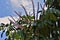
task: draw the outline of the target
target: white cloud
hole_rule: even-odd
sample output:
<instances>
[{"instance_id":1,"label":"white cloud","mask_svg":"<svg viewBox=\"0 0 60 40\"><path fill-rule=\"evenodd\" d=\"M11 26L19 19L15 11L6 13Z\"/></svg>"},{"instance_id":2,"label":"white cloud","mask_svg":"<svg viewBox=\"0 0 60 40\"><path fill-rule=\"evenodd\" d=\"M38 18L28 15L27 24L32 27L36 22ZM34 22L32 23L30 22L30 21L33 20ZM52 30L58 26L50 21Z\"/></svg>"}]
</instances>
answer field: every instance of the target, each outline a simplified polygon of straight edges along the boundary
<instances>
[{"instance_id":1,"label":"white cloud","mask_svg":"<svg viewBox=\"0 0 60 40\"><path fill-rule=\"evenodd\" d=\"M21 1L21 3L25 6L30 6L31 2L32 1L22 0Z\"/></svg>"},{"instance_id":2,"label":"white cloud","mask_svg":"<svg viewBox=\"0 0 60 40\"><path fill-rule=\"evenodd\" d=\"M21 4L25 7L28 12L31 12L32 11L32 7L30 7L32 3L31 4L31 0L10 0L12 8L14 9L12 10L19 10L19 8L23 8L21 6Z\"/></svg>"},{"instance_id":3,"label":"white cloud","mask_svg":"<svg viewBox=\"0 0 60 40\"><path fill-rule=\"evenodd\" d=\"M13 22L13 19L9 16L1 18L0 19L0 23L3 23L6 24L11 22L9 21L8 18L12 20ZM18 18L14 17L13 17L16 21Z\"/></svg>"},{"instance_id":4,"label":"white cloud","mask_svg":"<svg viewBox=\"0 0 60 40\"><path fill-rule=\"evenodd\" d=\"M10 0L12 6L20 6L18 0Z\"/></svg>"},{"instance_id":5,"label":"white cloud","mask_svg":"<svg viewBox=\"0 0 60 40\"><path fill-rule=\"evenodd\" d=\"M27 6L31 4L31 1L25 0L12 0L10 1L12 6L16 7L20 7L21 4L24 4L22 5Z\"/></svg>"},{"instance_id":6,"label":"white cloud","mask_svg":"<svg viewBox=\"0 0 60 40\"><path fill-rule=\"evenodd\" d=\"M3 17L5 18L0 18L0 23L3 23L6 24L11 22L7 19L10 17Z\"/></svg>"},{"instance_id":7,"label":"white cloud","mask_svg":"<svg viewBox=\"0 0 60 40\"><path fill-rule=\"evenodd\" d=\"M21 8L21 4L25 7L28 13L30 12L31 14L33 10L32 8L32 4L31 0L11 0L11 4L13 8L13 10L17 10L18 7L18 10L20 6ZM35 12L37 8L37 7L35 2Z\"/></svg>"}]
</instances>

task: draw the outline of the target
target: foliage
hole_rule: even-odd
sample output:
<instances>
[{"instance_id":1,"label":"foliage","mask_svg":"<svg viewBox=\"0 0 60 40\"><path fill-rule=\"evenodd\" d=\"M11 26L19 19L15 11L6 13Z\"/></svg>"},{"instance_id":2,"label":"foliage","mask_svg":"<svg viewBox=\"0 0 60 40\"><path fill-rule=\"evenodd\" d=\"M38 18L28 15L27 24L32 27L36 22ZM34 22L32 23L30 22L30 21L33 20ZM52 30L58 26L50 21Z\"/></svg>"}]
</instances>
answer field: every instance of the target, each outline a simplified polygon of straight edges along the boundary
<instances>
[{"instance_id":1,"label":"foliage","mask_svg":"<svg viewBox=\"0 0 60 40\"><path fill-rule=\"evenodd\" d=\"M51 5L55 2L51 0L47 0L46 3L44 0L45 4L43 4L47 6L47 10L44 10L44 6L42 7L39 3L38 1L37 5L38 4L37 8L37 12L35 14L35 8L33 0L30 1L32 1L33 15L34 16L28 15L28 14L24 6L22 5L21 5L24 10L26 14L27 15L22 16L18 14L20 13L18 13L15 11L14 11L19 17L19 18L16 22L12 16L11 17L14 21L13 23L13 21L9 19L10 23L11 24L5 24L7 25L2 24L0 27L1 31L2 29L3 31L1 35L2 38L4 31L5 33L5 30L7 30L6 33L7 38L4 40L59 40L60 36L60 12L59 8L56 7L59 6L60 6L60 4L59 5ZM41 6L42 10L39 10L39 4ZM39 13L41 13L39 17L38 18ZM57 1L60 3L59 1L59 0ZM53 6L54 6L54 7L53 8ZM35 15L36 15L36 16L35 17ZM4 29L4 28L5 28L5 29Z\"/></svg>"}]
</instances>

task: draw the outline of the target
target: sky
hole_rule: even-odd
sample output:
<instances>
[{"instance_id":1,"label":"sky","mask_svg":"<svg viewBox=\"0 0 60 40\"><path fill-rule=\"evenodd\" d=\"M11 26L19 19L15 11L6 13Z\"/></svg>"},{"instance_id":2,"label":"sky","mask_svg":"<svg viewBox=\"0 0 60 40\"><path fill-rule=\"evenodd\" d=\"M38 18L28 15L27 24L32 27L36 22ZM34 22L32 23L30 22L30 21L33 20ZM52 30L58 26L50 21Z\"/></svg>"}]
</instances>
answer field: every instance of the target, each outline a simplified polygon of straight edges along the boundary
<instances>
[{"instance_id":1,"label":"sky","mask_svg":"<svg viewBox=\"0 0 60 40\"><path fill-rule=\"evenodd\" d=\"M14 11L21 12L22 12L22 15L24 15L24 11L21 6L21 4L25 6L24 7L28 10L28 13L30 11L31 13L32 9L31 0L0 0L0 18L3 17L10 16L8 15L16 16L16 13L15 15ZM34 0L35 6L36 7L37 7L37 2L41 2L39 3L43 4L43 0ZM37 8L35 8L35 9L36 9Z\"/></svg>"},{"instance_id":2,"label":"sky","mask_svg":"<svg viewBox=\"0 0 60 40\"><path fill-rule=\"evenodd\" d=\"M0 40L4 40L6 37L6 33L5 35L6 31L3 35L2 39L0 35ZM0 34L1 36L2 31L1 29Z\"/></svg>"},{"instance_id":3,"label":"sky","mask_svg":"<svg viewBox=\"0 0 60 40\"><path fill-rule=\"evenodd\" d=\"M17 16L14 12L14 11L21 12L23 16L25 14L23 8L22 9L21 4L25 7L28 12L32 12L32 7L31 0L0 0L0 18L0 22L2 22L1 20L5 20L9 21L5 18L8 18L11 14L13 17ZM37 8L37 2L40 2L43 6L43 0L34 0L35 8L36 10ZM3 38L0 37L0 40L4 40L6 36L5 33L4 34ZM0 30L0 36L1 34L2 30L1 32ZM4 22L6 23L6 21L3 21ZM40 9L41 9L41 8L40 7Z\"/></svg>"}]
</instances>

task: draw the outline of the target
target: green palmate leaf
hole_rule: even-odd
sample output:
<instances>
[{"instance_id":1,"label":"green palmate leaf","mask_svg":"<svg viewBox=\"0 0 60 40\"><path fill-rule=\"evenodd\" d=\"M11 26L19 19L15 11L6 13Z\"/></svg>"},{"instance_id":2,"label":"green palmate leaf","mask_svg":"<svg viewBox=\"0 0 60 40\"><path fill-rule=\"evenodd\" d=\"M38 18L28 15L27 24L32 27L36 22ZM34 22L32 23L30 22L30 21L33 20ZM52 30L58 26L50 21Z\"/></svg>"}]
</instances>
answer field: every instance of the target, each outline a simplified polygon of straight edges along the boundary
<instances>
[{"instance_id":1,"label":"green palmate leaf","mask_svg":"<svg viewBox=\"0 0 60 40\"><path fill-rule=\"evenodd\" d=\"M53 0L47 0L47 4L51 5L53 2Z\"/></svg>"},{"instance_id":2,"label":"green palmate leaf","mask_svg":"<svg viewBox=\"0 0 60 40\"><path fill-rule=\"evenodd\" d=\"M19 39L19 35L15 32L12 34L12 38L18 40Z\"/></svg>"},{"instance_id":3,"label":"green palmate leaf","mask_svg":"<svg viewBox=\"0 0 60 40\"><path fill-rule=\"evenodd\" d=\"M35 20L35 7L34 6L33 0L31 0L32 1L32 5L33 5L33 16L31 16L27 14L27 12L24 6L22 5L23 8L26 14L27 15L21 16L15 11L16 14L19 16L24 19L19 19L16 21L18 25L19 24L22 25L24 27L23 30L20 30L20 29L17 30L17 28L12 28L15 27L15 25L12 25L12 22L10 22L10 24L7 25L8 28L8 30L6 31L6 36L8 36L7 40L55 40L56 38L58 39L57 37L59 37L60 35L58 36L58 34L60 34L60 30L58 26L58 24L56 25L56 21L58 20L57 17L59 17L60 16L60 11L58 9L55 9L55 8L50 8L48 10L43 10L41 11L40 19L37 20ZM48 0L46 1L47 5L50 7L53 1L53 0ZM39 13L39 3L38 3L37 14ZM2 24L2 29L4 29L6 25ZM3 37L3 33L5 32L5 30L3 30L2 34L1 34L1 37ZM50 33L53 36L50 38ZM36 15L36 19L39 18L37 17L38 15ZM41 7L43 9L42 4ZM58 0L59 1L59 0ZM58 23L58 22L57 22ZM59 31L59 32L58 32Z\"/></svg>"},{"instance_id":4,"label":"green palmate leaf","mask_svg":"<svg viewBox=\"0 0 60 40\"><path fill-rule=\"evenodd\" d=\"M34 16L28 16L30 20L35 18L34 17Z\"/></svg>"},{"instance_id":5,"label":"green palmate leaf","mask_svg":"<svg viewBox=\"0 0 60 40\"><path fill-rule=\"evenodd\" d=\"M4 29L1 25L0 28L0 30L3 30Z\"/></svg>"},{"instance_id":6,"label":"green palmate leaf","mask_svg":"<svg viewBox=\"0 0 60 40\"><path fill-rule=\"evenodd\" d=\"M6 36L8 36L10 31L6 31Z\"/></svg>"},{"instance_id":7,"label":"green palmate leaf","mask_svg":"<svg viewBox=\"0 0 60 40\"><path fill-rule=\"evenodd\" d=\"M57 19L57 18L53 13L49 13L48 15L50 20L56 21Z\"/></svg>"},{"instance_id":8,"label":"green palmate leaf","mask_svg":"<svg viewBox=\"0 0 60 40\"><path fill-rule=\"evenodd\" d=\"M7 40L11 40L11 39L10 35Z\"/></svg>"},{"instance_id":9,"label":"green palmate leaf","mask_svg":"<svg viewBox=\"0 0 60 40\"><path fill-rule=\"evenodd\" d=\"M28 23L24 20L20 20L19 19L18 24L26 24Z\"/></svg>"},{"instance_id":10,"label":"green palmate leaf","mask_svg":"<svg viewBox=\"0 0 60 40\"><path fill-rule=\"evenodd\" d=\"M49 35L49 31L48 27L43 27L40 29L40 33L44 36L48 36Z\"/></svg>"},{"instance_id":11,"label":"green palmate leaf","mask_svg":"<svg viewBox=\"0 0 60 40\"><path fill-rule=\"evenodd\" d=\"M19 39L24 40L25 34L24 36L23 30L18 30L17 33L19 35Z\"/></svg>"},{"instance_id":12,"label":"green palmate leaf","mask_svg":"<svg viewBox=\"0 0 60 40\"><path fill-rule=\"evenodd\" d=\"M50 13L51 13L58 17L60 16L60 10L54 8L50 8L52 9L49 9Z\"/></svg>"},{"instance_id":13,"label":"green palmate leaf","mask_svg":"<svg viewBox=\"0 0 60 40\"><path fill-rule=\"evenodd\" d=\"M46 13L44 17L43 15L43 20L51 20L56 21L57 19L57 17L53 14L55 13L49 13L51 12L47 13Z\"/></svg>"},{"instance_id":14,"label":"green palmate leaf","mask_svg":"<svg viewBox=\"0 0 60 40\"><path fill-rule=\"evenodd\" d=\"M25 16L21 16L26 20L28 20L27 17L27 16L23 15Z\"/></svg>"}]
</instances>

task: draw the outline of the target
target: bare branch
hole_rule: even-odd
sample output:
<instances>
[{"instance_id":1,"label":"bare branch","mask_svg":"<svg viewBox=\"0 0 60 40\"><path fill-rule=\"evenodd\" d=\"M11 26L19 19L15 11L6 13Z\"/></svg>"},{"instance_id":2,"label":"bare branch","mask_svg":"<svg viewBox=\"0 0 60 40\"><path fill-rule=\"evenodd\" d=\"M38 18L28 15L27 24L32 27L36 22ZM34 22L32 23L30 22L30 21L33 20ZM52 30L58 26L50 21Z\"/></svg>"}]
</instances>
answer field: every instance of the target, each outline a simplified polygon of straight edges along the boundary
<instances>
[{"instance_id":1,"label":"bare branch","mask_svg":"<svg viewBox=\"0 0 60 40\"><path fill-rule=\"evenodd\" d=\"M41 7L44 12L44 9L46 4L43 5L43 6L40 4Z\"/></svg>"},{"instance_id":2,"label":"bare branch","mask_svg":"<svg viewBox=\"0 0 60 40\"><path fill-rule=\"evenodd\" d=\"M43 8L41 4L40 5L40 6L42 9L43 11Z\"/></svg>"},{"instance_id":3,"label":"bare branch","mask_svg":"<svg viewBox=\"0 0 60 40\"><path fill-rule=\"evenodd\" d=\"M10 15L10 16L15 22L15 19Z\"/></svg>"},{"instance_id":4,"label":"bare branch","mask_svg":"<svg viewBox=\"0 0 60 40\"><path fill-rule=\"evenodd\" d=\"M36 20L38 18L39 8L39 1L37 5L37 9Z\"/></svg>"},{"instance_id":5,"label":"bare branch","mask_svg":"<svg viewBox=\"0 0 60 40\"><path fill-rule=\"evenodd\" d=\"M18 16L22 18L21 15L20 15L15 11L14 11ZM19 13L20 13L20 12L19 11Z\"/></svg>"},{"instance_id":6,"label":"bare branch","mask_svg":"<svg viewBox=\"0 0 60 40\"><path fill-rule=\"evenodd\" d=\"M31 16L30 13L29 11L29 16Z\"/></svg>"},{"instance_id":7,"label":"bare branch","mask_svg":"<svg viewBox=\"0 0 60 40\"><path fill-rule=\"evenodd\" d=\"M19 11L18 12L21 17L21 15L22 13Z\"/></svg>"},{"instance_id":8,"label":"bare branch","mask_svg":"<svg viewBox=\"0 0 60 40\"><path fill-rule=\"evenodd\" d=\"M19 12L20 18L22 18L23 21L23 17L21 16L21 12Z\"/></svg>"},{"instance_id":9,"label":"bare branch","mask_svg":"<svg viewBox=\"0 0 60 40\"><path fill-rule=\"evenodd\" d=\"M29 16L24 6L22 5L21 5L24 10L26 14L27 18L26 20L30 21Z\"/></svg>"},{"instance_id":10,"label":"bare branch","mask_svg":"<svg viewBox=\"0 0 60 40\"><path fill-rule=\"evenodd\" d=\"M14 24L15 24L12 20L8 18L8 20Z\"/></svg>"},{"instance_id":11,"label":"bare branch","mask_svg":"<svg viewBox=\"0 0 60 40\"><path fill-rule=\"evenodd\" d=\"M39 13L43 11L41 10L39 11L37 12Z\"/></svg>"},{"instance_id":12,"label":"bare branch","mask_svg":"<svg viewBox=\"0 0 60 40\"><path fill-rule=\"evenodd\" d=\"M24 6L22 5L21 5L24 10L26 14L27 17L28 15L28 14Z\"/></svg>"},{"instance_id":13,"label":"bare branch","mask_svg":"<svg viewBox=\"0 0 60 40\"><path fill-rule=\"evenodd\" d=\"M38 5L37 12L38 13L43 12L41 11L43 10L44 10L44 9L40 3L40 7L43 8L39 12L39 1L38 3L37 7Z\"/></svg>"},{"instance_id":14,"label":"bare branch","mask_svg":"<svg viewBox=\"0 0 60 40\"><path fill-rule=\"evenodd\" d=\"M32 1L33 11L34 19L35 21L35 8L33 0L30 1Z\"/></svg>"},{"instance_id":15,"label":"bare branch","mask_svg":"<svg viewBox=\"0 0 60 40\"><path fill-rule=\"evenodd\" d=\"M43 6L43 10L45 8L46 4L44 4Z\"/></svg>"},{"instance_id":16,"label":"bare branch","mask_svg":"<svg viewBox=\"0 0 60 40\"><path fill-rule=\"evenodd\" d=\"M44 4L45 2L45 0L44 0Z\"/></svg>"}]
</instances>

